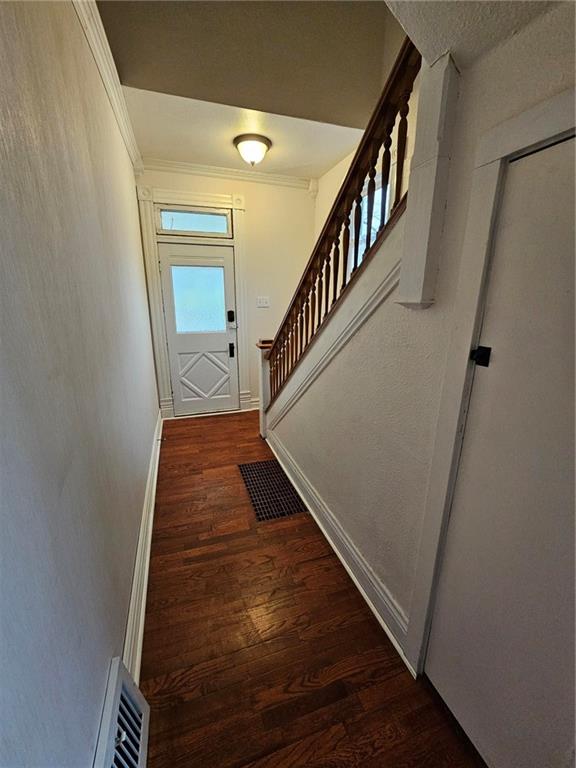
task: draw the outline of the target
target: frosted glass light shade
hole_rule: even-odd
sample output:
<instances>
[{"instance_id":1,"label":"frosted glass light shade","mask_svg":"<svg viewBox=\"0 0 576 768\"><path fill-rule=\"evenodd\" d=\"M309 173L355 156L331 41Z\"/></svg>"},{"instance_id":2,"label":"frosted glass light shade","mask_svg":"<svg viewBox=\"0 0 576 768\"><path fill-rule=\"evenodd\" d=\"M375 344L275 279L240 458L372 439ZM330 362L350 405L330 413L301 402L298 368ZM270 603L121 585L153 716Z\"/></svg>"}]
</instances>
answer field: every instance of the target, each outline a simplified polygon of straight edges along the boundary
<instances>
[{"instance_id":1,"label":"frosted glass light shade","mask_svg":"<svg viewBox=\"0 0 576 768\"><path fill-rule=\"evenodd\" d=\"M242 158L249 164L253 166L261 162L273 143L266 137L256 134L243 134L235 138L233 142Z\"/></svg>"}]
</instances>

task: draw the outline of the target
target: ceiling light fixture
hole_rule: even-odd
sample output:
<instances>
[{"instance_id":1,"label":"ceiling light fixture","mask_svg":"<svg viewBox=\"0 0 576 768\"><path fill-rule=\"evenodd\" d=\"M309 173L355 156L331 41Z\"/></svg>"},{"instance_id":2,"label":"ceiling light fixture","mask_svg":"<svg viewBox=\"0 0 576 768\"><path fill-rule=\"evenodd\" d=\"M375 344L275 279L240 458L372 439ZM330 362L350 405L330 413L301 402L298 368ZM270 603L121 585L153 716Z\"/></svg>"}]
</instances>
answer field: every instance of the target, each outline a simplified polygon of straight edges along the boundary
<instances>
[{"instance_id":1,"label":"ceiling light fixture","mask_svg":"<svg viewBox=\"0 0 576 768\"><path fill-rule=\"evenodd\" d=\"M252 166L262 161L267 152L272 147L272 142L267 137L257 134L243 134L234 138L233 142L243 160Z\"/></svg>"}]
</instances>

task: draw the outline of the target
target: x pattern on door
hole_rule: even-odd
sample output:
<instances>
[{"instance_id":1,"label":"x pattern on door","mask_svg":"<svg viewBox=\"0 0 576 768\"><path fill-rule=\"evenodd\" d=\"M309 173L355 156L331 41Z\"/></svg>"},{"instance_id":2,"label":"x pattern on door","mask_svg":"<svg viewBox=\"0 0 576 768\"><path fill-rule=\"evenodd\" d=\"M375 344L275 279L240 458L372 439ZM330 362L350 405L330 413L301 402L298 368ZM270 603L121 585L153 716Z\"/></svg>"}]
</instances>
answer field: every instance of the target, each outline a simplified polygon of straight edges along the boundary
<instances>
[{"instance_id":1,"label":"x pattern on door","mask_svg":"<svg viewBox=\"0 0 576 768\"><path fill-rule=\"evenodd\" d=\"M179 381L183 388L182 399L206 399L219 396L228 396L230 392L230 371L225 353L198 352L194 354L182 354L178 356L181 367L179 373Z\"/></svg>"}]
</instances>

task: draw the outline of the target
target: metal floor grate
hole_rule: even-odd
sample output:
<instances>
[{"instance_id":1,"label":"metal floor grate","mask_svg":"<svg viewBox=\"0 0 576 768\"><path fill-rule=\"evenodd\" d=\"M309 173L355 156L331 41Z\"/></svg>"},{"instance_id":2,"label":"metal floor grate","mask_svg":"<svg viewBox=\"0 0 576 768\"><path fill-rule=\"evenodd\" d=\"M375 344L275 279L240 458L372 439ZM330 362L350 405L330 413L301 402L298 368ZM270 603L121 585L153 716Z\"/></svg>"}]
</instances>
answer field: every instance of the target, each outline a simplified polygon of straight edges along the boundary
<instances>
[{"instance_id":1,"label":"metal floor grate","mask_svg":"<svg viewBox=\"0 0 576 768\"><path fill-rule=\"evenodd\" d=\"M277 460L269 460L238 465L255 511L257 522L282 518L293 514L307 511L303 502L293 487Z\"/></svg>"}]
</instances>

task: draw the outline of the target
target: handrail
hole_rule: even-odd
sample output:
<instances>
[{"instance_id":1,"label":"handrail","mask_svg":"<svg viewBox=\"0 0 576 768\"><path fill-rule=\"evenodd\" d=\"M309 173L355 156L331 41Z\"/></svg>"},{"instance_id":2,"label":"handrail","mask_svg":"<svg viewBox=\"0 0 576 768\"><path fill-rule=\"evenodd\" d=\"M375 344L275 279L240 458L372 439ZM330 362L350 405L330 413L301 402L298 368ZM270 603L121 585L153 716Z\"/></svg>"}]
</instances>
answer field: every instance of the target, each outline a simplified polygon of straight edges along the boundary
<instances>
[{"instance_id":1,"label":"handrail","mask_svg":"<svg viewBox=\"0 0 576 768\"><path fill-rule=\"evenodd\" d=\"M320 328L324 324L348 285L357 277L361 266L366 264L401 213L406 202L402 184L407 140L409 101L421 61L420 54L410 40L406 38L337 196L271 347L268 357L270 364L270 404L275 399ZM376 214L379 229L374 231L377 165L379 158L381 171L380 200ZM392 178L392 145L395 137L396 167Z\"/></svg>"}]
</instances>

